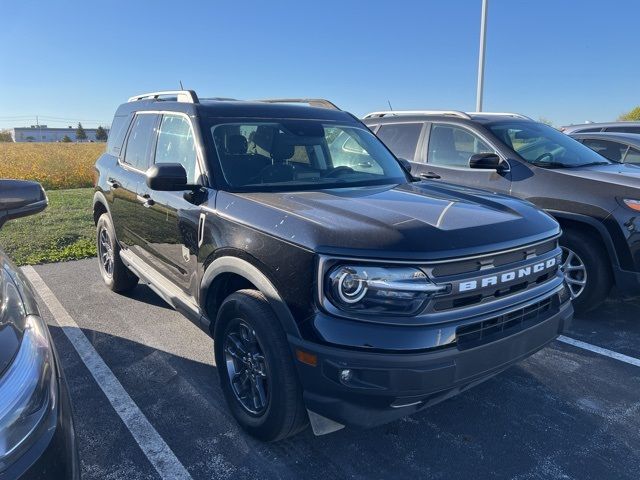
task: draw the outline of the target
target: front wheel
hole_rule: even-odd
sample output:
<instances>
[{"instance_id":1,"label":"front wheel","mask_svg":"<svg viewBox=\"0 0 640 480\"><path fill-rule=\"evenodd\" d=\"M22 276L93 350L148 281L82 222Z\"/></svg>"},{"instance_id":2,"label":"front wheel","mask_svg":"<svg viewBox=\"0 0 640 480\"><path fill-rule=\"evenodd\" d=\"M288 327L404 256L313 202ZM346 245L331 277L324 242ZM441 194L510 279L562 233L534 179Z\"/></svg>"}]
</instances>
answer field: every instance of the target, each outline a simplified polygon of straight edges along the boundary
<instances>
[{"instance_id":1,"label":"front wheel","mask_svg":"<svg viewBox=\"0 0 640 480\"><path fill-rule=\"evenodd\" d=\"M241 290L230 295L222 304L218 313L215 329L215 356L222 389L232 414L240 425L250 434L264 441L277 441L293 435L305 428L308 420L302 400L302 392L284 331L263 294L255 290Z\"/></svg>"},{"instance_id":2,"label":"front wheel","mask_svg":"<svg viewBox=\"0 0 640 480\"><path fill-rule=\"evenodd\" d=\"M124 264L119 254L120 249L115 237L115 233L111 219L107 213L101 215L97 223L96 231L97 251L100 270L101 275L107 287L116 292L124 292L132 289L137 285L138 279Z\"/></svg>"},{"instance_id":3,"label":"front wheel","mask_svg":"<svg viewBox=\"0 0 640 480\"><path fill-rule=\"evenodd\" d=\"M608 255L603 245L583 233L568 229L564 232L560 240L560 244L563 252L562 261L562 269L565 275L565 279L569 288L574 307L577 314L585 313L597 307L605 300L611 289L613 281L611 267L608 261Z\"/></svg>"}]
</instances>

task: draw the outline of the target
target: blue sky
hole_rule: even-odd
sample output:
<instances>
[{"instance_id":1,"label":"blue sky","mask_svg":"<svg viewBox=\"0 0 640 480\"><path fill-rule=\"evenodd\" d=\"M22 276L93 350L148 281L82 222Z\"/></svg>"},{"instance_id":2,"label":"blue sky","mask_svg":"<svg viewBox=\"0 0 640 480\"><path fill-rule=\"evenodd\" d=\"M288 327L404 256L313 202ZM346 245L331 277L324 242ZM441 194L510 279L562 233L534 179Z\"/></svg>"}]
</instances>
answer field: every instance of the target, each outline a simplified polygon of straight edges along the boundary
<instances>
[{"instance_id":1,"label":"blue sky","mask_svg":"<svg viewBox=\"0 0 640 480\"><path fill-rule=\"evenodd\" d=\"M133 94L177 87L179 80L203 96L227 96L241 99L290 96L325 97L358 115L387 107L388 99L396 110L417 108L474 110L481 0L365 1L186 1L33 2L33 0L2 1L0 29L0 128L33 124L37 113L49 126L63 126L82 119L86 127L109 122L115 108ZM545 117L558 124L611 120L640 103L640 64L637 60L639 4L638 0L583 1L545 0L490 0L484 110L521 112L535 118Z\"/></svg>"}]
</instances>

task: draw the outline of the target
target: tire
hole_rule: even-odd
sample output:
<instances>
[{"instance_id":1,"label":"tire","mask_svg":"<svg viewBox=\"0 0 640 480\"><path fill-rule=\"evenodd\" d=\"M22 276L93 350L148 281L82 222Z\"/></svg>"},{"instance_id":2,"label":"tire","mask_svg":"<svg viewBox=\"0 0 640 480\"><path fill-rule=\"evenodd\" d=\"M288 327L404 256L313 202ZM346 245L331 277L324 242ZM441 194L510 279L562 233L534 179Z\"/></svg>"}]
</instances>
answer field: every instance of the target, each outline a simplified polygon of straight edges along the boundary
<instances>
[{"instance_id":1,"label":"tire","mask_svg":"<svg viewBox=\"0 0 640 480\"><path fill-rule=\"evenodd\" d=\"M115 292L125 292L134 288L138 284L138 279L125 265L122 261L119 254L120 248L116 239L115 232L110 216L105 212L100 217L97 223L96 230L96 237L98 256L98 261L101 275L108 288ZM112 263L108 267L108 261Z\"/></svg>"},{"instance_id":2,"label":"tire","mask_svg":"<svg viewBox=\"0 0 640 480\"><path fill-rule=\"evenodd\" d=\"M263 294L259 291L246 289L235 292L225 299L218 312L214 335L215 345L215 357L223 393L233 416L243 429L253 436L264 441L278 441L296 434L307 426L308 418L302 399L302 389L297 376L285 333ZM233 386L231 381L232 375L237 379ZM246 361L250 355L256 360ZM260 389L264 402L260 401ZM250 394L242 395L247 390Z\"/></svg>"},{"instance_id":3,"label":"tire","mask_svg":"<svg viewBox=\"0 0 640 480\"><path fill-rule=\"evenodd\" d=\"M603 303L610 291L613 283L613 278L608 255L603 245L586 234L576 230L566 229L560 240L560 244L563 250L563 268L572 296L573 304L576 314L582 314L594 309ZM584 276L581 272L579 265L583 265ZM579 283L585 280L586 274L586 282L583 286ZM583 287L580 291L576 290Z\"/></svg>"}]
</instances>

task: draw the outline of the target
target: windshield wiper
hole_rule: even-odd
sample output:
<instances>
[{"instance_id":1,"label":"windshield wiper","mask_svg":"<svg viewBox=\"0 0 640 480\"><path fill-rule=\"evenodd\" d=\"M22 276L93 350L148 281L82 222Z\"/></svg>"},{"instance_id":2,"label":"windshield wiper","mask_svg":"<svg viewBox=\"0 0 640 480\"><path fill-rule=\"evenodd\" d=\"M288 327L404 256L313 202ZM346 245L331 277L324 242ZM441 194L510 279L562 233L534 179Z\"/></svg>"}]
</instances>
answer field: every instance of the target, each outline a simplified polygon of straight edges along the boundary
<instances>
[{"instance_id":1,"label":"windshield wiper","mask_svg":"<svg viewBox=\"0 0 640 480\"><path fill-rule=\"evenodd\" d=\"M531 162L533 165L544 168L566 168L569 166L565 164L560 162Z\"/></svg>"},{"instance_id":2,"label":"windshield wiper","mask_svg":"<svg viewBox=\"0 0 640 480\"><path fill-rule=\"evenodd\" d=\"M610 165L611 164L610 162L600 161L594 161L596 162L591 162L583 164L573 165L572 165L568 168L578 168L592 166L606 165Z\"/></svg>"}]
</instances>

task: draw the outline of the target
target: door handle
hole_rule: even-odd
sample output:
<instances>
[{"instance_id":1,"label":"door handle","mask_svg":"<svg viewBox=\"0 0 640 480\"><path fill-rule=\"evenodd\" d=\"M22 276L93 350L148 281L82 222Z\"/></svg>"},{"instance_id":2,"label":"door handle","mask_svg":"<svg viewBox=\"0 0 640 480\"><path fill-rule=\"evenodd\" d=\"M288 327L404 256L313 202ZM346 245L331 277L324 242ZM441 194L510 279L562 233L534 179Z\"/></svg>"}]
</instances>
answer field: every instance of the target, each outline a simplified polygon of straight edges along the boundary
<instances>
[{"instance_id":1,"label":"door handle","mask_svg":"<svg viewBox=\"0 0 640 480\"><path fill-rule=\"evenodd\" d=\"M120 187L120 185L117 181L112 178L109 178L106 183L108 184L110 188L115 189Z\"/></svg>"},{"instance_id":2,"label":"door handle","mask_svg":"<svg viewBox=\"0 0 640 480\"><path fill-rule=\"evenodd\" d=\"M137 200L142 203L142 204L145 208L149 208L155 204L155 201L151 198L149 194L145 194L143 195L137 195Z\"/></svg>"},{"instance_id":3,"label":"door handle","mask_svg":"<svg viewBox=\"0 0 640 480\"><path fill-rule=\"evenodd\" d=\"M418 175L422 178L429 179L441 179L441 176L437 174L434 172L427 172L425 173L421 173Z\"/></svg>"}]
</instances>

